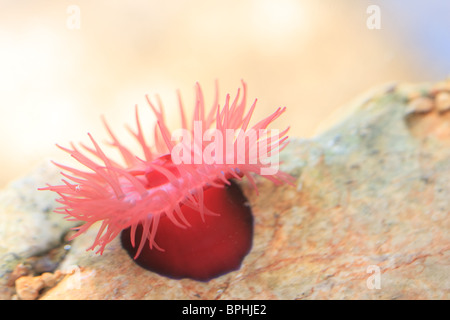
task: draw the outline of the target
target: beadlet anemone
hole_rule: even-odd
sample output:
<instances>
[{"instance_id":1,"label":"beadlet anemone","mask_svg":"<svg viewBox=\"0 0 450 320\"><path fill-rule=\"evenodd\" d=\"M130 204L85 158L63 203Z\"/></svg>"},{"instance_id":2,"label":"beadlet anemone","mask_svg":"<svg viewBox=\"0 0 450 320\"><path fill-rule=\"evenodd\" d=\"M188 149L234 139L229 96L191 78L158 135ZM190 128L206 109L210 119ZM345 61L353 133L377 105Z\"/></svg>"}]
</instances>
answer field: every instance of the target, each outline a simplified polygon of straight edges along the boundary
<instances>
[{"instance_id":1,"label":"beadlet anemone","mask_svg":"<svg viewBox=\"0 0 450 320\"><path fill-rule=\"evenodd\" d=\"M252 175L261 175L277 184L284 183L293 184L293 178L287 174L278 170L271 161L288 143L287 130L268 130L268 126L284 112L286 108L279 108L272 114L248 128L256 103L256 99L246 114L246 85L243 81L243 94L240 100L240 88L232 102L228 94L223 107L218 104L218 89L212 109L206 115L203 95L200 86L196 84L196 102L192 120L189 124L179 95L179 108L182 131L171 132L167 125L162 105L158 98L158 108L147 98L148 103L157 120L154 130L154 147L150 147L144 136L137 107L135 111L136 131L131 131L142 149L142 156L135 156L130 149L121 143L103 118L111 140L110 144L119 151L124 163L118 163L107 156L89 133L93 147L81 144L82 151L72 143L70 148L59 147L90 170L86 171L55 163L62 171L62 185L50 185L40 189L54 191L61 197L57 200L62 206L54 211L67 215L66 219L82 222L73 238L83 233L96 223L100 222L98 233L90 249L98 248L96 252L102 254L107 244L120 234L122 245L131 257L141 266L156 273L177 279L184 278L206 281L234 270L239 269L244 258L251 249L253 234L253 218L250 206L236 181L246 177L255 189L256 185Z\"/></svg>"}]
</instances>

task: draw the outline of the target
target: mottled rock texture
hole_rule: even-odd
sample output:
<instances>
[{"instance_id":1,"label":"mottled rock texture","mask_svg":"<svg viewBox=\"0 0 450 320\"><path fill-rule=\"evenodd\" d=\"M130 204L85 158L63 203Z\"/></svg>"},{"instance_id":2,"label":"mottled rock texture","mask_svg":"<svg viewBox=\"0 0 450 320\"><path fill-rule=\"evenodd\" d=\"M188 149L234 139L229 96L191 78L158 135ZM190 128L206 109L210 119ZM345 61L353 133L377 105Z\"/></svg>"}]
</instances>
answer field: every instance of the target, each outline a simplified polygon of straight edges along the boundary
<instances>
[{"instance_id":1,"label":"mottled rock texture","mask_svg":"<svg viewBox=\"0 0 450 320\"><path fill-rule=\"evenodd\" d=\"M48 182L57 183L60 178L58 172L51 163L47 162L30 174L13 182L6 188L0 191L0 299L9 299L15 293L14 284L17 277L52 271L59 265L59 257L63 256L59 249L54 249L61 245L64 236L74 224L66 222L62 215L58 215L52 212L57 205L54 195L50 193L38 192L36 188L44 186Z\"/></svg>"},{"instance_id":2,"label":"mottled rock texture","mask_svg":"<svg viewBox=\"0 0 450 320\"><path fill-rule=\"evenodd\" d=\"M263 179L258 179L259 197L245 181L242 186L252 206L255 220L254 244L241 269L205 283L188 280L171 280L145 270L135 264L121 247L119 239L115 239L101 256L84 250L91 245L96 234L93 230L71 242L58 267L59 282L41 292L39 298L46 299L450 299L450 113L447 104L450 82L436 84L395 85L367 96L346 110L344 118L332 119L333 125L313 139L306 140L294 139L282 155L283 169L297 178L296 187L286 186L277 187ZM17 219L10 218L16 211L6 210L2 203L0 214L1 223L0 242L13 241L13 249L2 247L2 285L11 297L15 292L15 285L6 281L19 261L16 256L25 257L51 247L67 230L67 226L32 228L19 217L27 212L20 211ZM29 189L34 198L47 204L30 208L29 214L40 212L46 222L52 215L47 212L53 201L48 194ZM45 245L34 251L29 251L34 242L5 231L5 224L15 223L14 230L25 228L27 234ZM31 283L42 285L42 279L25 278ZM15 282L27 288L27 283L19 277ZM5 260L10 254L15 259Z\"/></svg>"}]
</instances>

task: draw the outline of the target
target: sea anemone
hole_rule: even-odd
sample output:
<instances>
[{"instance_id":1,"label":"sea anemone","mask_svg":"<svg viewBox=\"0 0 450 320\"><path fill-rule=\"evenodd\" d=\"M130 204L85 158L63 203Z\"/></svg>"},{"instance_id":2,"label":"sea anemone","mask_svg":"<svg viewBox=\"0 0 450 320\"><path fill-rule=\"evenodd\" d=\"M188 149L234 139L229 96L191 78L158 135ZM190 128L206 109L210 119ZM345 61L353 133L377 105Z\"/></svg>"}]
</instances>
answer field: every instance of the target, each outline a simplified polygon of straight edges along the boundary
<instances>
[{"instance_id":1,"label":"sea anemone","mask_svg":"<svg viewBox=\"0 0 450 320\"><path fill-rule=\"evenodd\" d=\"M240 88L232 102L228 94L222 108L218 103L218 89L212 109L206 114L201 86L196 85L196 103L192 120L189 124L179 95L181 129L171 132L166 123L163 108L158 98L158 109L147 96L148 103L158 120L154 128L154 148L148 145L144 136L137 107L135 108L136 132L131 131L142 149L142 157L135 156L132 151L120 142L103 118L104 124L111 138L110 144L119 151L123 159L123 165L109 158L89 133L93 148L81 144L82 151L72 144L70 148L59 147L90 170L84 171L60 164L54 163L64 171L61 185L49 185L39 190L55 191L61 197L57 200L62 206L55 211L64 214L67 219L82 222L73 238L80 235L97 222L101 222L98 233L90 249L98 248L96 252L102 254L107 244L120 234L123 246L138 264L158 273L175 278L190 278L204 281L239 268L243 259L250 249L253 235L253 220L251 211L243 194L233 179L238 181L245 177L256 188L252 174L262 175L277 184L284 183L293 184L293 178L278 169L278 154L288 143L287 130L268 130L268 126L284 112L286 108L279 108L272 114L249 128L250 120L256 105L256 99L246 114L246 85L243 81L243 94L240 100Z\"/></svg>"}]
</instances>

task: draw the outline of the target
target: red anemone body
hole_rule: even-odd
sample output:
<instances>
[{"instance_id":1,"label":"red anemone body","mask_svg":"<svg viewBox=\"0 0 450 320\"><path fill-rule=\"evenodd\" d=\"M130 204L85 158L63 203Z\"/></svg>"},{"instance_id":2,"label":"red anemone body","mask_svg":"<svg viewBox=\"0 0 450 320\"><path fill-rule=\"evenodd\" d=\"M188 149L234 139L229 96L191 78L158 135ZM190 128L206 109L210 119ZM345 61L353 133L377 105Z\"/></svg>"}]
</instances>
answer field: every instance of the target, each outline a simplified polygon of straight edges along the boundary
<instances>
[{"instance_id":1,"label":"red anemone body","mask_svg":"<svg viewBox=\"0 0 450 320\"><path fill-rule=\"evenodd\" d=\"M180 228L176 226L166 217L161 217L155 238L155 242L165 250L142 250L135 260L141 266L156 273L177 279L186 278L205 281L231 271L239 269L243 259L251 249L253 234L253 216L247 200L236 183L232 183L224 188L211 187L204 191L204 205L217 214L205 216L204 221L197 211L187 206L181 206L181 210L191 228ZM140 244L142 232L142 226L138 226L135 236L131 238L131 228L125 229L121 235L122 245L132 257L136 256L137 248ZM136 239L135 245L132 244L131 239ZM148 247L148 239L144 247Z\"/></svg>"}]
</instances>

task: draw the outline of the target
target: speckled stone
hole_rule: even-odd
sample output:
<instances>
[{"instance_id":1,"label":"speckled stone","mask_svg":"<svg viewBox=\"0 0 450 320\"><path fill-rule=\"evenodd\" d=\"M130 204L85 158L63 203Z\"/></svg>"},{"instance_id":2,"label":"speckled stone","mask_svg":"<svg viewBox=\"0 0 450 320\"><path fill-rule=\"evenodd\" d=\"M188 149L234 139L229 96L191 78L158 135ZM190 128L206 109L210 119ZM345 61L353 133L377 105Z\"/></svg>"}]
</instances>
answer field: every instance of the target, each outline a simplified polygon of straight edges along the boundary
<instances>
[{"instance_id":1,"label":"speckled stone","mask_svg":"<svg viewBox=\"0 0 450 320\"><path fill-rule=\"evenodd\" d=\"M69 223L63 219L62 215L53 214L53 211L57 205L54 193L38 191L37 188L45 186L47 182L56 182L60 179L58 172L50 162L46 162L30 174L13 182L0 192L0 299L9 299L14 293L14 289L11 285L9 278L15 267L26 259L46 252L59 245L63 236L74 223Z\"/></svg>"}]
</instances>

